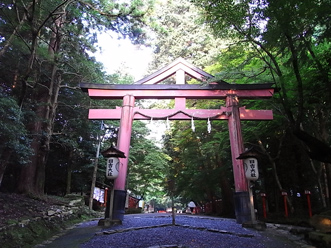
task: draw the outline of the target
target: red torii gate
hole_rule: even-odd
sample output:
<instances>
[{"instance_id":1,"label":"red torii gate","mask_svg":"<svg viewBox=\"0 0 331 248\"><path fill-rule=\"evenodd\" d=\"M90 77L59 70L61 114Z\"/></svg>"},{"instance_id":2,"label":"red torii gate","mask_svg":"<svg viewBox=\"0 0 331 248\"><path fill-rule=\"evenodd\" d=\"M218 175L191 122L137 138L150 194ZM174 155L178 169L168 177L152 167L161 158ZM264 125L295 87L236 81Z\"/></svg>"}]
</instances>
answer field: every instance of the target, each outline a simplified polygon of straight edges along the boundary
<instances>
[{"instance_id":1,"label":"red torii gate","mask_svg":"<svg viewBox=\"0 0 331 248\"><path fill-rule=\"evenodd\" d=\"M138 81L134 84L127 85L111 84L95 84L81 83L80 86L83 91L87 91L90 97L96 99L123 99L123 105L114 109L89 109L89 119L97 119L120 120L120 129L118 139L117 148L126 154L126 158L121 159L121 165L118 178L114 182L115 195L114 200L114 204L113 219L123 220L125 205L126 190L125 189L129 152L132 124L132 120L192 120L190 119L228 120L235 188L235 194L234 194L236 218L238 223L242 223L250 220L251 216L247 181L245 177L244 168L242 160L236 159L244 150L241 132L241 127L240 120L273 120L273 115L271 110L249 110L244 107L239 107L239 99L271 98L274 92L271 84L252 84L248 85L234 84L229 84L225 82L220 82L210 83L206 85L200 84L185 84L185 74L195 79L202 81L213 78L213 76L187 62L183 59L179 58L172 63L158 71ZM134 106L135 99L175 99L175 105L174 109L142 109ZM226 99L226 106L219 109L186 109L186 99ZM176 84L167 85L158 83L174 75L176 75Z\"/></svg>"}]
</instances>

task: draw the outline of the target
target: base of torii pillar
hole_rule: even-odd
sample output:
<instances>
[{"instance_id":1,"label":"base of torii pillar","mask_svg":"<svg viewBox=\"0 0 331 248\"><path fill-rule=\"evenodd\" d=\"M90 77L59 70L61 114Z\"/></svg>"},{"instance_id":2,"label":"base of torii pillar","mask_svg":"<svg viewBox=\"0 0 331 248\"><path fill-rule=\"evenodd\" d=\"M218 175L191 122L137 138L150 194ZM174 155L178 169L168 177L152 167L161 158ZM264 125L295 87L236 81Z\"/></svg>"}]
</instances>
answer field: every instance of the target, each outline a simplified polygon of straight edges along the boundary
<instances>
[{"instance_id":1,"label":"base of torii pillar","mask_svg":"<svg viewBox=\"0 0 331 248\"><path fill-rule=\"evenodd\" d=\"M235 211L236 221L238 224L242 224L251 221L251 213L249 197L249 192L243 191L241 192L235 192L234 195L234 205Z\"/></svg>"},{"instance_id":2,"label":"base of torii pillar","mask_svg":"<svg viewBox=\"0 0 331 248\"><path fill-rule=\"evenodd\" d=\"M114 220L118 220L123 221L125 212L125 208L126 198L127 191L125 190L114 190L114 195L113 212L112 219Z\"/></svg>"},{"instance_id":3,"label":"base of torii pillar","mask_svg":"<svg viewBox=\"0 0 331 248\"><path fill-rule=\"evenodd\" d=\"M108 218L113 221L117 221L119 222L123 221L125 212L125 206L127 194L126 190L114 190L113 195L113 201L111 201L110 196L108 197L105 212L105 219L109 219ZM111 211L111 215L110 213Z\"/></svg>"},{"instance_id":4,"label":"base of torii pillar","mask_svg":"<svg viewBox=\"0 0 331 248\"><path fill-rule=\"evenodd\" d=\"M107 197L105 213L105 217L104 219L100 219L98 223L98 226L108 227L116 225L121 225L124 218L125 210L126 196L127 192L124 190L114 190L112 194L108 194ZM113 200L111 200L111 197L113 197Z\"/></svg>"}]
</instances>

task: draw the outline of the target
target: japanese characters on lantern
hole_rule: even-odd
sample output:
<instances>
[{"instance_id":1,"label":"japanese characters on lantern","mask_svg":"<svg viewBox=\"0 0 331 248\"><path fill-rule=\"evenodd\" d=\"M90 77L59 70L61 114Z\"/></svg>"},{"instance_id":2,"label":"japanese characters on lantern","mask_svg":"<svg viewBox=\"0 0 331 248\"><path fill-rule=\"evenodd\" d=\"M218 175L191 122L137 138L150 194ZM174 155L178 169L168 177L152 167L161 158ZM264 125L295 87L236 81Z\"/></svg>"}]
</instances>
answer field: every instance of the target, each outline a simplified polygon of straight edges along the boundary
<instances>
[{"instance_id":1,"label":"japanese characters on lantern","mask_svg":"<svg viewBox=\"0 0 331 248\"><path fill-rule=\"evenodd\" d=\"M106 177L109 179L114 179L118 177L119 171L119 158L115 157L111 157L107 159Z\"/></svg>"},{"instance_id":2,"label":"japanese characters on lantern","mask_svg":"<svg viewBox=\"0 0 331 248\"><path fill-rule=\"evenodd\" d=\"M259 178L258 163L257 159L255 158L245 158L244 161L245 175L248 180L250 180L254 181L258 179Z\"/></svg>"}]
</instances>

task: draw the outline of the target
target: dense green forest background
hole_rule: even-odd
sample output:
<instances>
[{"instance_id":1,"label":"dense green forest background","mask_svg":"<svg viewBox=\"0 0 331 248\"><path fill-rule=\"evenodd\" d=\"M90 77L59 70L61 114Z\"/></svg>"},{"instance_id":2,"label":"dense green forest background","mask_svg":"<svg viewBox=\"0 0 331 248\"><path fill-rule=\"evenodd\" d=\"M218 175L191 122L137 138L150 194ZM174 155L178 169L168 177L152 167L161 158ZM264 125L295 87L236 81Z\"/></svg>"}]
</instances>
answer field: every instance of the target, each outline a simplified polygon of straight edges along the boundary
<instances>
[{"instance_id":1,"label":"dense green forest background","mask_svg":"<svg viewBox=\"0 0 331 248\"><path fill-rule=\"evenodd\" d=\"M151 47L154 52L149 74L181 56L219 79L233 84L274 83L277 92L271 100L242 101L241 105L251 109L273 109L275 120L267 122L241 122L246 148L255 147L264 154L260 159L260 179L254 183L255 202L258 209L261 205L261 193L266 193L269 213L280 213L283 207L281 191L288 192L288 202L292 215L301 215L307 212L304 190L311 191L313 210L315 214L330 206L331 174L330 121L331 90L330 75L331 53L330 45L331 31L330 15L331 1L327 0L300 1L296 0L224 0L220 1L142 0L127 1L97 0L24 0L20 1L4 0L0 6L0 190L4 192L18 192L35 196L47 194L68 194L72 192L89 192L97 147L100 140L103 150L116 142L116 134L105 139L100 121L87 120L89 108L121 106L121 101L93 101L79 89L79 83L83 82L107 84L133 84L132 76L119 72L108 76L101 64L96 61L92 54L98 49L97 33L111 31L139 46L143 45ZM161 146L148 137L150 131L144 122L134 121L129 166L128 187L133 193L156 205L165 206L168 202L169 189L167 181L175 182L173 192L176 202L185 204L191 199L202 204L210 202L214 207L218 199L222 199L223 206L218 214L229 216L233 215L233 180L227 122L212 121L212 131L208 134L206 121L195 121L195 133L191 128L191 123L174 121L164 135ZM225 105L223 101L191 100L188 104L193 108L218 108ZM100 158L96 184L108 187L112 182L105 179L105 160ZM155 107L167 107L173 103L156 102ZM118 122L105 121L106 126L118 127Z\"/></svg>"}]
</instances>

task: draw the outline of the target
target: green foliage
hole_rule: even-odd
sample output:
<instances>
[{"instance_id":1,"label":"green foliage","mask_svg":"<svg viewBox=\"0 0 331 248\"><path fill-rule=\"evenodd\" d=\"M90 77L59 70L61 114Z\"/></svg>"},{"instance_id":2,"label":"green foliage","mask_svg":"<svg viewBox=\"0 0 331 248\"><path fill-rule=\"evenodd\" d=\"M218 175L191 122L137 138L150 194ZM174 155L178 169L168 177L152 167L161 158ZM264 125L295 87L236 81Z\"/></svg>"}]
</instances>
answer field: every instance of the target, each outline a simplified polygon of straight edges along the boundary
<instances>
[{"instance_id":1,"label":"green foliage","mask_svg":"<svg viewBox=\"0 0 331 248\"><path fill-rule=\"evenodd\" d=\"M216 80L222 80L229 83L242 84L266 83L274 81L272 75L264 61L259 58L253 49L238 44L238 46L233 47L222 50L215 64L206 67L205 70L215 76Z\"/></svg>"},{"instance_id":2,"label":"green foliage","mask_svg":"<svg viewBox=\"0 0 331 248\"><path fill-rule=\"evenodd\" d=\"M175 122L171 131L165 138L165 148L168 154L172 159L172 165L170 168L168 177L175 181L175 194L182 197L186 201L193 198L197 202L208 202L221 197L220 178L223 171L231 172L229 168L229 164L225 164L229 153L228 134L223 124L219 122L212 122L212 131L209 135L207 131L207 125L206 121L194 121L195 128L195 132L191 131L190 122ZM227 176L229 176L228 181L232 177L230 172Z\"/></svg>"},{"instance_id":3,"label":"green foliage","mask_svg":"<svg viewBox=\"0 0 331 248\"><path fill-rule=\"evenodd\" d=\"M193 1L202 11L203 19L213 30L216 37L232 37L232 43L228 49L224 50L217 63L208 69L217 73L219 79L228 80L232 83L244 83L273 82L280 90L275 98L275 109L284 115L296 137L304 142L311 158L324 162L331 161L330 154L331 149L329 145L330 117L328 113L330 108L330 71L329 60L330 32L329 28L330 24L325 9L330 8L330 1L314 1L304 2L295 0L287 1L213 1L213 5L208 1Z\"/></svg>"},{"instance_id":4,"label":"green foliage","mask_svg":"<svg viewBox=\"0 0 331 248\"><path fill-rule=\"evenodd\" d=\"M181 56L196 65L203 67L218 79L237 84L246 84L272 82L280 89L272 100L240 100L241 105L249 109L274 109L274 118L273 122L242 122L245 146L262 146L270 157L263 159L261 171L262 178L256 185L256 190L266 190L273 200L271 206L277 203L277 174L283 188L294 190L316 189L323 168L321 164L310 160L331 161L325 154L330 154L330 53L330 1L269 0L265 1L246 0L238 1L160 1L153 9L151 1L134 1L121 3L114 1L57 1L39 2L32 8L33 1L20 1L12 5L12 1L4 0L0 10L0 83L1 87L0 112L1 164L11 165L7 173L18 179L18 167L14 165L30 163L42 157L35 153L46 151L42 156L47 157L46 170L46 192L65 192L67 172L72 172L72 191L88 190L93 165L91 159L95 158L97 139L100 135L100 122L87 120L87 108L111 108L122 105L117 101L92 101L76 87L81 82L131 84L133 79L119 72L113 75L106 75L103 68L90 54L96 50L96 32L112 30L124 37L129 37L134 44L146 42L146 22L155 33L154 41L147 43L155 48L155 57L152 68L159 68ZM192 132L189 122L175 122L171 131L164 136L164 151L147 138L149 132L143 122L134 122L130 154L128 188L136 194L155 201L166 203L167 179L175 181L174 194L178 199L204 201L222 197L224 202L231 193L232 179L230 151L227 128L224 122L212 121L212 132L208 134L206 121L195 121L196 131ZM225 105L223 101L203 101L189 100L188 105L197 108L218 108ZM105 161L100 159L97 182L109 183L104 177ZM309 139L301 139L305 145L296 137L298 129L309 135ZM31 152L30 146L32 138L39 145ZM102 149L108 147L115 139L103 143ZM54 40L58 42L57 46L50 46ZM321 141L326 146L319 146L317 141ZM114 121L106 124L118 126ZM230 44L225 48L225 40Z\"/></svg>"},{"instance_id":5,"label":"green foliage","mask_svg":"<svg viewBox=\"0 0 331 248\"><path fill-rule=\"evenodd\" d=\"M167 1L168 7L162 6L162 11L170 14L158 18L156 40L157 44L155 64L163 65L180 56L192 60L193 64L205 66L206 70L218 79L237 84L269 83L273 82L279 91L272 100L240 100L240 104L248 109L274 109L274 122L242 122L245 146L262 146L270 156L263 159L261 171L262 178L256 185L256 191L266 190L271 196L273 206L277 204L278 196L274 193L282 187L293 192L307 188L316 188L319 184L320 174L315 171L322 168L318 163L313 163L310 158L330 162L330 134L330 78L330 39L329 18L325 11L330 8L330 1L314 1L306 2L293 0L289 1L230 1L192 1L201 11L201 22L199 28L190 28L198 24L191 20L198 20L199 16L190 16L191 23L186 22L186 16L180 18L178 12L195 13L196 9L187 2L177 5L177 1ZM206 135L205 123L195 121L197 133L192 133L189 123L176 122L171 131L165 138L166 153L172 158L172 164L167 178L176 178L176 194L191 198L203 199L210 192L208 184L219 187L213 177L225 171L231 172L229 153L230 149L226 129L217 123L212 125L218 132ZM227 48L219 46L217 53L212 53L208 62L193 50L193 46L186 46L188 40L194 45L196 40L200 45L199 50L204 51L206 44L195 31L201 32L205 37L209 37L210 33L204 33L206 25L214 31L215 38L227 39L229 44ZM188 103L197 105L193 107L209 108L208 104L202 104L193 100ZM298 128L310 137L297 135ZM213 175L208 175L208 170L213 171ZM324 146L313 146L322 142ZM315 154L323 150L326 154ZM227 173L229 179L232 173Z\"/></svg>"},{"instance_id":6,"label":"green foliage","mask_svg":"<svg viewBox=\"0 0 331 248\"><path fill-rule=\"evenodd\" d=\"M18 114L6 113L7 117L19 116L19 120L11 126L6 122L2 127L1 138L8 141L2 143L5 148L20 152L21 158L20 164L29 161L29 166L23 167L19 185L19 191L42 194L45 179L43 175L47 158L52 158L47 163L47 172L45 176L58 174L62 184L60 188L64 189L63 182L67 170L80 171L79 165L83 167L89 163L94 145L92 131L94 127L87 119L87 110L91 103L87 96L81 92L77 85L81 82L105 83L117 81L123 83L133 79L117 75L106 76L102 65L96 62L90 54L96 50L96 32L111 30L124 37L128 37L135 44L144 42L145 36L144 14L151 8L152 2L139 0L123 3L111 1L65 1L53 0L46 2L24 0L14 4L10 1L6 1L1 4L0 28L1 32L0 41L0 83L11 100L15 98ZM31 147L33 151L29 150L29 154L20 145L30 146L29 140L25 136L31 138ZM0 102L4 105L14 105L14 100L10 102ZM47 190L52 191L48 180ZM1 146L2 158L4 152Z\"/></svg>"},{"instance_id":7,"label":"green foliage","mask_svg":"<svg viewBox=\"0 0 331 248\"><path fill-rule=\"evenodd\" d=\"M130 159L128 177L128 188L137 195L144 196L144 199L148 201L153 198L160 198L165 194L164 181L165 174L168 170L169 162L170 158L158 147L149 139L147 139L149 132L144 123L139 121L135 121L133 127L133 134L131 140Z\"/></svg>"},{"instance_id":8,"label":"green foliage","mask_svg":"<svg viewBox=\"0 0 331 248\"><path fill-rule=\"evenodd\" d=\"M152 40L150 45L154 48L154 58L151 66L151 70L159 69L168 64L179 57L182 57L197 66L205 66L211 64L212 60L218 53L220 48L224 47L225 41L220 39L215 39L206 25L201 25L198 21L198 10L190 1L174 0L167 1L159 1L155 6L154 10L151 14L152 23L149 23L153 32Z\"/></svg>"},{"instance_id":9,"label":"green foliage","mask_svg":"<svg viewBox=\"0 0 331 248\"><path fill-rule=\"evenodd\" d=\"M293 125L298 125L304 122L303 117L311 106L304 105L309 99L309 88L312 84L321 86L327 90L329 86L329 68L325 67L324 58L317 51L329 43L328 18L324 18L326 8L330 7L329 1L313 1L305 2L293 0L289 1L228 1L216 2L207 5L205 1L193 1L202 10L205 21L210 25L216 35L220 37L233 37L233 45L222 55L220 63L224 66L227 60L229 66L225 66L219 76L224 76L232 81L250 83L252 79L256 82L271 81L277 84L281 89L281 102L289 119ZM318 75L319 79L313 79L313 75ZM322 96L329 98L327 93Z\"/></svg>"},{"instance_id":10,"label":"green foliage","mask_svg":"<svg viewBox=\"0 0 331 248\"><path fill-rule=\"evenodd\" d=\"M23 123L24 116L22 114L15 100L3 92L0 92L0 137L1 141L0 148L0 158L1 164L9 162L10 161L5 161L9 153L13 153L15 155L15 159L10 162L12 163L18 163L22 165L26 164L28 159L28 155L31 151L29 148L29 141L26 130Z\"/></svg>"}]
</instances>

